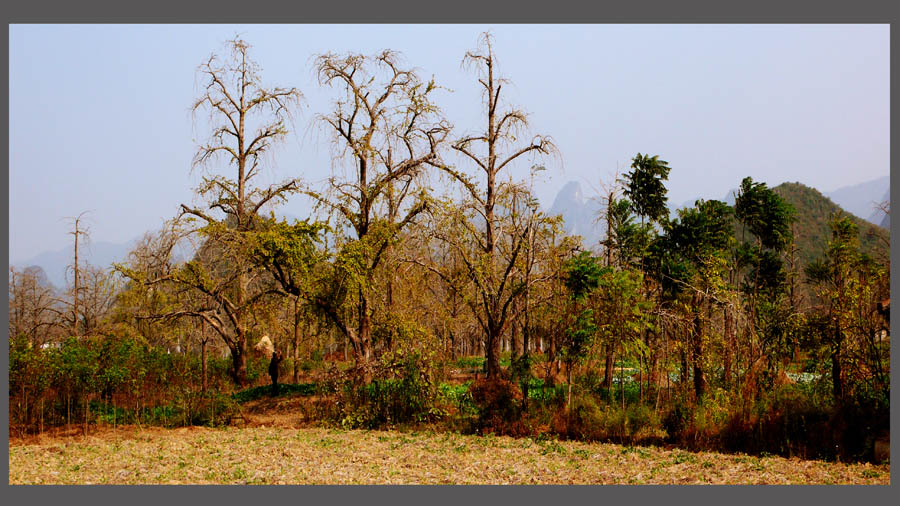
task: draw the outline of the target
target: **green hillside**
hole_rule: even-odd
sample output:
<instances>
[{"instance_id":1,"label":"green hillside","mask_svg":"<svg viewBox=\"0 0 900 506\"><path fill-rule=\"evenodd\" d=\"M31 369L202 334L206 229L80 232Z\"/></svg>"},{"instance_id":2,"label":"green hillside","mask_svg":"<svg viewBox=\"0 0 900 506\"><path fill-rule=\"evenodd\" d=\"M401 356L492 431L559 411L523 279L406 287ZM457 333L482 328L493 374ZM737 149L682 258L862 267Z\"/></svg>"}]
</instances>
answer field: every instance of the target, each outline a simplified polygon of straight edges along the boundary
<instances>
[{"instance_id":1,"label":"green hillside","mask_svg":"<svg viewBox=\"0 0 900 506\"><path fill-rule=\"evenodd\" d=\"M772 189L780 196L792 205L796 210L796 220L794 226L795 242L798 248L798 255L803 266L816 259L822 257L831 237L830 221L833 214L842 211L849 215L853 221L859 228L860 241L863 251L878 259L885 260L889 258L889 231L868 222L843 210L836 204L817 190L798 183L784 183Z\"/></svg>"}]
</instances>

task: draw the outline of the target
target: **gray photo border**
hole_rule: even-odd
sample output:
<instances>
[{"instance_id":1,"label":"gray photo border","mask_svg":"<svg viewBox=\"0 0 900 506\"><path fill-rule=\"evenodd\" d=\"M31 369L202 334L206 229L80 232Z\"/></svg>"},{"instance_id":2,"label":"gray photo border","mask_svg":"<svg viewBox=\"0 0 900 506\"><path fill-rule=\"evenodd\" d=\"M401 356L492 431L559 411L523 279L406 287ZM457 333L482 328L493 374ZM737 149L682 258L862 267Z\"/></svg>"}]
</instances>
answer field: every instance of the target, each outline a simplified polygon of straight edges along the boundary
<instances>
[{"instance_id":1,"label":"gray photo border","mask_svg":"<svg viewBox=\"0 0 900 506\"><path fill-rule=\"evenodd\" d=\"M32 23L436 23L867 23L890 24L897 18L897 9L882 1L860 0L849 2L830 0L793 2L766 0L739 3L710 0L683 1L649 0L605 4L563 0L548 3L529 0L489 3L469 0L437 3L398 1L387 4L354 0L341 2L287 3L259 0L249 4L232 0L189 2L164 1L131 3L103 0L72 2L50 0L35 3L17 2L4 6L9 44L9 24ZM761 500L847 504L890 498L893 487L858 486L846 487L820 486L729 486L725 487L665 486L446 486L268 486L264 487L218 486L11 486L7 483L1 496L12 499L11 504L61 502L143 503L156 504L165 499L204 504L241 504L267 502L317 504L366 503L459 504L462 500L501 504L559 504L560 500L592 503L644 501L673 502L757 503ZM8 389L8 347L1 351L7 374L3 380ZM9 420L8 397L2 399L6 424ZM892 64L898 51L896 40L891 41ZM897 417L891 413L891 430L896 433ZM9 206L4 207L8 238ZM895 219L891 229L893 236L900 226ZM4 329L8 329L8 313L3 313ZM897 106L892 103L891 118L896 117ZM897 145L896 130L891 136L892 146ZM892 263L896 265L898 253L891 252ZM898 365L896 356L891 358L894 371ZM8 265L8 248L2 252ZM892 83L897 83L896 73L892 71ZM9 144L7 131L6 149L8 161ZM891 382L896 393L896 374ZM892 275L891 292L897 279ZM3 105L9 117L8 101Z\"/></svg>"}]
</instances>

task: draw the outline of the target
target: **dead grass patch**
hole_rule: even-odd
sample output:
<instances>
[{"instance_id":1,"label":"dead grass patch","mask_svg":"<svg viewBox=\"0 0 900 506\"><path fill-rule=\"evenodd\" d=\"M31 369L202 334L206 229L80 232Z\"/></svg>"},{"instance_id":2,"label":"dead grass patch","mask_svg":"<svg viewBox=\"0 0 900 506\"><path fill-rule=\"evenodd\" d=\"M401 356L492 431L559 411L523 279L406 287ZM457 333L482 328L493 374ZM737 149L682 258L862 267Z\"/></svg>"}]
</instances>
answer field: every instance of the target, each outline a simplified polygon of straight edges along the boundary
<instances>
[{"instance_id":1,"label":"dead grass patch","mask_svg":"<svg viewBox=\"0 0 900 506\"><path fill-rule=\"evenodd\" d=\"M846 464L781 458L718 454L652 447L628 447L613 444L464 435L426 431L345 431L313 427L264 426L214 429L196 427L172 429L130 427L92 431L88 436L44 435L38 438L9 441L9 484L634 484L890 484L890 465Z\"/></svg>"}]
</instances>

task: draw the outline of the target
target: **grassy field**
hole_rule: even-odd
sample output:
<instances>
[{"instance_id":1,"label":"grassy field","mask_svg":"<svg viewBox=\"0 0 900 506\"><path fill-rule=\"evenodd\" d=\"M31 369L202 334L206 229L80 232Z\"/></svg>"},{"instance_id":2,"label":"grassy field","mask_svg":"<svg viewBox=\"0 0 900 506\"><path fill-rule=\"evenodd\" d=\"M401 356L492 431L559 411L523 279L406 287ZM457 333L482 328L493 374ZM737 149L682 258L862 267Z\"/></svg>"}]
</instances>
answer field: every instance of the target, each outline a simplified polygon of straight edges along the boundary
<instances>
[{"instance_id":1,"label":"grassy field","mask_svg":"<svg viewBox=\"0 0 900 506\"><path fill-rule=\"evenodd\" d=\"M620 445L484 436L470 436L451 433L383 431L343 431L320 428L266 427L213 429L192 427L179 429L135 428L103 429L89 436L46 436L28 441L9 441L9 484L890 484L890 465L847 464L768 457L689 452L651 447L625 447Z\"/></svg>"}]
</instances>

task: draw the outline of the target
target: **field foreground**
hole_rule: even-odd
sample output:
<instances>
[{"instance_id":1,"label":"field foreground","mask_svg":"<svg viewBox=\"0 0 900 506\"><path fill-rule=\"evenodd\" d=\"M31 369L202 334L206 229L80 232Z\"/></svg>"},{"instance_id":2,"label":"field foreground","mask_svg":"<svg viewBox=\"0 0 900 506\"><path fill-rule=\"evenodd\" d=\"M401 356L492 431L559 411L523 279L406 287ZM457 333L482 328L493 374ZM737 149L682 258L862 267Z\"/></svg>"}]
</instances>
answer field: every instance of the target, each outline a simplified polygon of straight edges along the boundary
<instances>
[{"instance_id":1,"label":"field foreground","mask_svg":"<svg viewBox=\"0 0 900 506\"><path fill-rule=\"evenodd\" d=\"M178 429L111 429L86 437L46 437L27 443L10 440L9 459L9 484L890 484L890 465L847 464L768 457L689 452L651 447L626 447L621 445L485 436L468 436L451 433L378 431L344 431L319 428L258 427L215 429L193 427Z\"/></svg>"}]
</instances>

